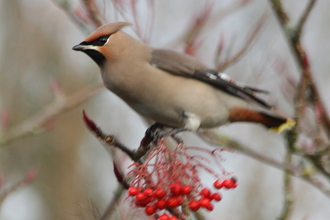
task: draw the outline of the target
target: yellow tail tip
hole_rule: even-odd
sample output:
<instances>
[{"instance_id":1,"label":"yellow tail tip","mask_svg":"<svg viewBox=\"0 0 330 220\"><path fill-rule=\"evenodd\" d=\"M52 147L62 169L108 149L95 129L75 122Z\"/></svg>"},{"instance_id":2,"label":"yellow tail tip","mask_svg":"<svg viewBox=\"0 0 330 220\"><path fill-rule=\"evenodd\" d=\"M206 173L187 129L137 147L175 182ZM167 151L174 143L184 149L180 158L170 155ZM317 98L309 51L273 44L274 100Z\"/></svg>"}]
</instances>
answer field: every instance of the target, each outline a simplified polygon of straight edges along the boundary
<instances>
[{"instance_id":1,"label":"yellow tail tip","mask_svg":"<svg viewBox=\"0 0 330 220\"><path fill-rule=\"evenodd\" d=\"M270 131L278 133L282 132L282 131L290 129L295 126L296 122L295 121L291 119L287 119L287 121L279 126L278 127L274 127L270 128Z\"/></svg>"}]
</instances>

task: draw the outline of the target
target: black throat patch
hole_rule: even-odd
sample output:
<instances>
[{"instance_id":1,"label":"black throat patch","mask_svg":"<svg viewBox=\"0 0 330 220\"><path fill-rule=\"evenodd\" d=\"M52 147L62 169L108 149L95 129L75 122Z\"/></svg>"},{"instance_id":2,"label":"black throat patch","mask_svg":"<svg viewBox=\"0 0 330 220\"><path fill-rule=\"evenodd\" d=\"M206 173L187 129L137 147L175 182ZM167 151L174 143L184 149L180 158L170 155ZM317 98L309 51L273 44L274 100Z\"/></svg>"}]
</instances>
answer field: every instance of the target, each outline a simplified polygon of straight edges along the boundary
<instances>
[{"instance_id":1,"label":"black throat patch","mask_svg":"<svg viewBox=\"0 0 330 220\"><path fill-rule=\"evenodd\" d=\"M96 50L88 49L86 50L81 51L85 53L94 60L94 63L95 61L98 65L98 66L102 67L104 64L106 59L104 55L100 52Z\"/></svg>"}]
</instances>

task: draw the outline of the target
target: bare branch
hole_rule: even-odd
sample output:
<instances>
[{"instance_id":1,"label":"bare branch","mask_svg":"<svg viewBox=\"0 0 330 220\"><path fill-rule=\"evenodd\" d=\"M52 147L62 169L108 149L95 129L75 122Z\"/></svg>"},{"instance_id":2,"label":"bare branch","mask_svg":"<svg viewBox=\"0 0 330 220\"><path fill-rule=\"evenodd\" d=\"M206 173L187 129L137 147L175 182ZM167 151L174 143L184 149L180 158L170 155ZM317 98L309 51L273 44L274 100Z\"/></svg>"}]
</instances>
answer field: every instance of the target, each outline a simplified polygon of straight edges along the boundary
<instances>
[{"instance_id":1,"label":"bare branch","mask_svg":"<svg viewBox=\"0 0 330 220\"><path fill-rule=\"evenodd\" d=\"M91 19L97 28L103 25L103 20L100 12L97 5L94 0L83 0L83 2L91 18Z\"/></svg>"},{"instance_id":2,"label":"bare branch","mask_svg":"<svg viewBox=\"0 0 330 220\"><path fill-rule=\"evenodd\" d=\"M299 172L299 169L289 164L285 164L274 159L266 156L255 151L243 145L242 144L230 139L229 137L216 133L215 131L203 130L204 131L199 131L198 133L205 141L216 146L222 146L230 148L236 150L240 153L247 155L255 159L265 163L269 165L273 166L282 170L286 170L291 173L295 174Z\"/></svg>"},{"instance_id":3,"label":"bare branch","mask_svg":"<svg viewBox=\"0 0 330 220\"><path fill-rule=\"evenodd\" d=\"M251 32L242 48L238 51L235 55L228 59L223 62L217 62L219 63L216 68L218 71L222 71L229 67L229 66L234 64L240 60L248 49L250 48L252 44L255 40L264 24L267 19L267 14L264 14L255 27Z\"/></svg>"},{"instance_id":4,"label":"bare branch","mask_svg":"<svg viewBox=\"0 0 330 220\"><path fill-rule=\"evenodd\" d=\"M79 20L73 12L70 4L68 0L51 0L56 4L63 10L64 10L69 17L84 33L85 34L90 34L92 31L92 29L88 27L85 23Z\"/></svg>"},{"instance_id":5,"label":"bare branch","mask_svg":"<svg viewBox=\"0 0 330 220\"><path fill-rule=\"evenodd\" d=\"M286 31L287 25L289 21L289 18L284 10L281 0L269 0L272 5L275 12L279 20L283 27L285 27L285 31Z\"/></svg>"},{"instance_id":6,"label":"bare branch","mask_svg":"<svg viewBox=\"0 0 330 220\"><path fill-rule=\"evenodd\" d=\"M202 138L209 143L216 146L221 146L230 148L238 151L238 152L248 156L269 165L284 171L288 172L289 174L300 178L307 182L323 193L326 196L330 198L330 188L327 183L325 183L321 180L313 175L304 173L300 171L300 169L290 164L280 162L274 159L261 154L253 150L242 144L237 142L230 139L226 136L218 134L214 131L207 130L203 130L198 132L201 138Z\"/></svg>"},{"instance_id":7,"label":"bare branch","mask_svg":"<svg viewBox=\"0 0 330 220\"><path fill-rule=\"evenodd\" d=\"M277 219L282 220L289 220L291 216L293 208L294 202L294 193L292 180L292 176L286 171L284 171L284 203L282 213L280 217ZM289 149L285 157L285 162L289 164L292 162L292 151Z\"/></svg>"},{"instance_id":8,"label":"bare branch","mask_svg":"<svg viewBox=\"0 0 330 220\"><path fill-rule=\"evenodd\" d=\"M31 170L27 172L23 178L17 183L13 185L7 189L6 190L2 190L2 183L0 183L0 207L9 194L13 193L14 192L18 189L27 185L31 184L35 179L37 175L37 171L36 171L32 169Z\"/></svg>"},{"instance_id":9,"label":"bare branch","mask_svg":"<svg viewBox=\"0 0 330 220\"><path fill-rule=\"evenodd\" d=\"M102 216L99 220L106 220L110 219L110 218L115 210L120 199L124 191L124 188L120 185L119 184L114 192L114 196L108 206L107 206L106 210Z\"/></svg>"},{"instance_id":10,"label":"bare branch","mask_svg":"<svg viewBox=\"0 0 330 220\"><path fill-rule=\"evenodd\" d=\"M294 35L293 37L296 38L300 38L301 33L304 25L310 13L316 2L316 0L310 0L308 4L299 21L298 22L298 23L295 30Z\"/></svg>"},{"instance_id":11,"label":"bare branch","mask_svg":"<svg viewBox=\"0 0 330 220\"><path fill-rule=\"evenodd\" d=\"M52 120L59 115L74 108L75 107L101 91L105 88L103 84L99 84L95 85L89 86L77 92L62 100L56 100L52 103L43 109L41 112L18 125L1 134L0 139L0 148L14 141L15 140L38 134L39 134L48 130L42 127L48 122Z\"/></svg>"},{"instance_id":12,"label":"bare branch","mask_svg":"<svg viewBox=\"0 0 330 220\"><path fill-rule=\"evenodd\" d=\"M252 1L250 0L239 0L231 3L215 12L211 16L211 9L213 8L208 8L212 5L210 3L206 3L204 7L196 18L192 18L193 22L189 29L184 32L180 37L178 37L176 41L172 43L170 43L170 46L175 46L185 42L193 42L200 33L204 30L208 28L213 28L215 24L217 24L222 20L238 10L238 9Z\"/></svg>"}]
</instances>

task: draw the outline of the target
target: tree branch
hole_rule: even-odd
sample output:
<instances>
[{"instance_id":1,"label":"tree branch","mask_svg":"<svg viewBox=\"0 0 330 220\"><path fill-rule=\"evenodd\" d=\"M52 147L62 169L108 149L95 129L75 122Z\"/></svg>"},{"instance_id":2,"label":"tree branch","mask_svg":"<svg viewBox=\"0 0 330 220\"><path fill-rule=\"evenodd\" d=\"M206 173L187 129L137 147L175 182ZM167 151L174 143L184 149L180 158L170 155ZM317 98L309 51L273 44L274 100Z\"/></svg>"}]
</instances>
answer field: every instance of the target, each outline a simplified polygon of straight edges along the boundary
<instances>
[{"instance_id":1,"label":"tree branch","mask_svg":"<svg viewBox=\"0 0 330 220\"><path fill-rule=\"evenodd\" d=\"M105 220L110 219L110 218L117 207L117 203L118 203L124 191L124 188L119 184L114 192L114 196L107 207L106 210L102 216L99 220Z\"/></svg>"},{"instance_id":2,"label":"tree branch","mask_svg":"<svg viewBox=\"0 0 330 220\"><path fill-rule=\"evenodd\" d=\"M105 88L103 84L97 84L84 88L77 92L72 95L68 96L67 98L61 99L56 100L43 109L41 112L18 125L1 134L0 135L0 148L18 139L21 139L26 137L35 135L47 131L44 127L45 124L53 119L62 113L70 110L82 103L88 99L101 91Z\"/></svg>"},{"instance_id":3,"label":"tree branch","mask_svg":"<svg viewBox=\"0 0 330 220\"><path fill-rule=\"evenodd\" d=\"M218 134L214 131L206 130L202 130L197 133L204 139L204 140L211 144L219 147L220 146L227 147L238 151L238 152L269 165L284 171L286 171L291 175L295 176L307 182L323 193L326 196L330 198L330 187L321 180L312 175L306 173L302 170L290 164L283 163L278 161L274 159L261 154L253 150L242 144L230 139L226 136Z\"/></svg>"},{"instance_id":4,"label":"tree branch","mask_svg":"<svg viewBox=\"0 0 330 220\"><path fill-rule=\"evenodd\" d=\"M90 28L83 22L78 19L71 9L70 4L68 0L51 0L56 4L63 10L64 10L69 17L84 33L85 34L89 35L92 31L92 29Z\"/></svg>"},{"instance_id":5,"label":"tree branch","mask_svg":"<svg viewBox=\"0 0 330 220\"><path fill-rule=\"evenodd\" d=\"M299 38L300 38L301 33L304 25L309 15L317 0L310 0L306 8L298 22L298 23L294 32L294 36L292 37Z\"/></svg>"},{"instance_id":6,"label":"tree branch","mask_svg":"<svg viewBox=\"0 0 330 220\"><path fill-rule=\"evenodd\" d=\"M241 49L233 56L232 57L227 59L223 62L220 62L219 59L220 54L221 56L221 51L222 47L220 45L220 50L218 50L218 53L216 57L216 70L220 72L224 70L229 67L229 66L234 64L240 60L248 49L251 48L251 45L255 40L264 24L267 17L266 13L265 15L263 15L255 27L251 32L248 37L245 43Z\"/></svg>"},{"instance_id":7,"label":"tree branch","mask_svg":"<svg viewBox=\"0 0 330 220\"><path fill-rule=\"evenodd\" d=\"M103 20L96 3L94 0L82 0L92 20L96 27L99 27L103 25Z\"/></svg>"}]
</instances>

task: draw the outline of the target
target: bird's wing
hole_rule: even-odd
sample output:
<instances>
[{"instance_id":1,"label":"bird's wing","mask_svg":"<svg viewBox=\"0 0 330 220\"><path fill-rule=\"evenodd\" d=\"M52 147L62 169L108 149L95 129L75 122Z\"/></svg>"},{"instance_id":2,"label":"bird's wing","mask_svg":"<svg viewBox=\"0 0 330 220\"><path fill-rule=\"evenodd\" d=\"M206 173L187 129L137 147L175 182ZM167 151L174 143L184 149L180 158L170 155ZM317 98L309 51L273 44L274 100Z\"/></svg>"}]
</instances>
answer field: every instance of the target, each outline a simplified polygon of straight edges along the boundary
<instances>
[{"instance_id":1,"label":"bird's wing","mask_svg":"<svg viewBox=\"0 0 330 220\"><path fill-rule=\"evenodd\" d=\"M208 69L206 66L193 57L168 50L159 49L155 49L152 53L150 64L158 68L168 72L172 74L195 79L202 81L214 86L219 89L230 94L250 102L258 103L260 105L267 108L271 108L271 105L266 102L255 95L255 93L269 93L266 91L262 90L251 87L246 86L240 83L236 82L226 74L217 72L217 71Z\"/></svg>"}]
</instances>

